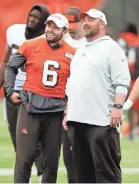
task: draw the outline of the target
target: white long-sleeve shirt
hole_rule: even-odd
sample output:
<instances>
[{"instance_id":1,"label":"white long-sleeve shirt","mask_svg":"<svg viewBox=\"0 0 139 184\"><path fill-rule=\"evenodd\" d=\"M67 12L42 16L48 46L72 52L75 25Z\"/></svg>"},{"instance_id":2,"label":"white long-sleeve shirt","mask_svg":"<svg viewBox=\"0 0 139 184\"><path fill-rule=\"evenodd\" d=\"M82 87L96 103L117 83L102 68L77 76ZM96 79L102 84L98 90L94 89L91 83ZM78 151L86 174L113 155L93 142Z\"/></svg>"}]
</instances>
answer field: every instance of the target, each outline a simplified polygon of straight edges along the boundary
<instances>
[{"instance_id":1,"label":"white long-sleeve shirt","mask_svg":"<svg viewBox=\"0 0 139 184\"><path fill-rule=\"evenodd\" d=\"M85 46L78 49L71 63L71 72L69 81L67 86L68 102L68 108L67 121L75 121L83 123L91 124L95 125L106 126L110 124L110 112L113 107L116 93L123 93L127 94L128 89L130 85L130 77L127 60L125 55L121 47L112 39L108 35L91 42L87 42Z\"/></svg>"},{"instance_id":2,"label":"white long-sleeve shirt","mask_svg":"<svg viewBox=\"0 0 139 184\"><path fill-rule=\"evenodd\" d=\"M25 32L26 24L15 24L11 26L7 29L6 33L7 43L12 49L11 58L13 54L17 52L18 47L22 45L26 40L25 36ZM22 71L21 70L20 68L19 71L16 77L14 89L17 90L21 90L23 86L24 82L26 78L26 73Z\"/></svg>"}]
</instances>

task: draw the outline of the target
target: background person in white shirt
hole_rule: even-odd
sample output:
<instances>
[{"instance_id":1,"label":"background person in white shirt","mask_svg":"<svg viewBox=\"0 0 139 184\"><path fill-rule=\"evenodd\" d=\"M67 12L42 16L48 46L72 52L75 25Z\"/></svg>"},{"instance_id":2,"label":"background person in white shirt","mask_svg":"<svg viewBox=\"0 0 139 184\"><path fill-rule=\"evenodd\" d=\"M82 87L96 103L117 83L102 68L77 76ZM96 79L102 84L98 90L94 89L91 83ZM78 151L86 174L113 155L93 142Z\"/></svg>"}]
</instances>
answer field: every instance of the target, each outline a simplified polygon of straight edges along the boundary
<instances>
[{"instance_id":1,"label":"background person in white shirt","mask_svg":"<svg viewBox=\"0 0 139 184\"><path fill-rule=\"evenodd\" d=\"M79 17L82 21L82 25L87 42L85 46L78 49L71 63L71 73L67 88L68 101L67 114L62 122L65 129L68 129L68 135L72 145L73 161L75 169L76 181L78 183L121 183L121 176L120 159L121 161L120 142L117 126L118 128L122 122L122 108L126 98L130 84L130 76L126 57L122 49L114 40L107 36L105 30L107 23L105 15L101 12L91 8L89 11L81 13Z\"/></svg>"},{"instance_id":2,"label":"background person in white shirt","mask_svg":"<svg viewBox=\"0 0 139 184\"><path fill-rule=\"evenodd\" d=\"M77 7L70 7L70 9L69 7L65 13L65 15L68 19L69 23L68 34L70 36L66 36L68 37L64 40L68 43L70 44L68 45L73 45L71 46L77 48L79 47L83 45L84 45L84 44L86 40L86 38L84 36L83 31L81 27L81 22L79 18L80 17L78 17L81 12L81 10Z\"/></svg>"}]
</instances>

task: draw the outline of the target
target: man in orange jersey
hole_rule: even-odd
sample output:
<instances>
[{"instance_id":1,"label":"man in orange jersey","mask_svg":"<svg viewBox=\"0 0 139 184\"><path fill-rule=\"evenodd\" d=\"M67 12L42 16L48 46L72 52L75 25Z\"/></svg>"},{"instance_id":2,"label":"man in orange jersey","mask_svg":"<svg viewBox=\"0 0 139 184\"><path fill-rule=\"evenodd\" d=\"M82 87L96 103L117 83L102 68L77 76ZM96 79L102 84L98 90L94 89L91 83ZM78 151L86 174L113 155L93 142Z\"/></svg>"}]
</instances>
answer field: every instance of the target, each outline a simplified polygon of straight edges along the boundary
<instances>
[{"instance_id":1,"label":"man in orange jersey","mask_svg":"<svg viewBox=\"0 0 139 184\"><path fill-rule=\"evenodd\" d=\"M41 139L43 150L43 170L42 183L55 183L57 178L58 160L59 162L61 139L61 135L63 114L66 105L65 92L66 83L70 73L70 62L76 50L63 41L63 38L67 32L68 24L67 18L58 13L50 16L46 22L46 31L45 29L46 38L38 38L24 42L15 55L11 59L6 66L5 79L5 87L7 95L15 104L18 100L22 102L17 130L17 141L16 162L14 180L15 183L27 183L29 182L31 167L33 163L35 155L37 142ZM24 65L27 74L23 92L19 93L13 91L14 83L18 68Z\"/></svg>"},{"instance_id":2,"label":"man in orange jersey","mask_svg":"<svg viewBox=\"0 0 139 184\"><path fill-rule=\"evenodd\" d=\"M50 13L47 7L42 4L36 4L36 5L32 7L28 15L26 22L26 24L16 24L12 25L7 29L6 34L6 38L7 42L5 46L5 52L3 60L1 61L0 68L0 88L3 86L4 80L5 67L8 61L22 44L23 44L24 41L32 39L40 36L44 36L45 29L45 25L44 23L49 15L50 15ZM16 130L18 118L18 114L20 107L20 103L12 103L12 102L9 98L5 98L4 101L3 108L4 106L4 118L9 123L7 123L11 138L15 150L16 152ZM16 77L14 88L15 91L21 91L26 77L26 73L24 72L24 68L20 68ZM37 169L37 173L39 181L41 181L42 175L42 171L41 162L42 164L41 155L41 145L42 144L38 143L38 148L36 152L35 164Z\"/></svg>"}]
</instances>

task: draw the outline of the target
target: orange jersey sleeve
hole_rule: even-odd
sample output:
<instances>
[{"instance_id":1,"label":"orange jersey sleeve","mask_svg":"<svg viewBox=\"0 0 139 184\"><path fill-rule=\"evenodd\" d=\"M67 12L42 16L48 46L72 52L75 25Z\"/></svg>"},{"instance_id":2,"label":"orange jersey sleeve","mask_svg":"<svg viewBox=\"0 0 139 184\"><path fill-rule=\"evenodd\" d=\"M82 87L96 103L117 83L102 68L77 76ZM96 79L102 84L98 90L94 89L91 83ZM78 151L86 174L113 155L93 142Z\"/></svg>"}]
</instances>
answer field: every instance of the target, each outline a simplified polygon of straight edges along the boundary
<instances>
[{"instance_id":1,"label":"orange jersey sleeve","mask_svg":"<svg viewBox=\"0 0 139 184\"><path fill-rule=\"evenodd\" d=\"M30 42L29 41L25 41L19 48L17 51L17 53L19 53L25 57L27 58L25 59L27 59L31 52L31 50L29 44Z\"/></svg>"}]
</instances>

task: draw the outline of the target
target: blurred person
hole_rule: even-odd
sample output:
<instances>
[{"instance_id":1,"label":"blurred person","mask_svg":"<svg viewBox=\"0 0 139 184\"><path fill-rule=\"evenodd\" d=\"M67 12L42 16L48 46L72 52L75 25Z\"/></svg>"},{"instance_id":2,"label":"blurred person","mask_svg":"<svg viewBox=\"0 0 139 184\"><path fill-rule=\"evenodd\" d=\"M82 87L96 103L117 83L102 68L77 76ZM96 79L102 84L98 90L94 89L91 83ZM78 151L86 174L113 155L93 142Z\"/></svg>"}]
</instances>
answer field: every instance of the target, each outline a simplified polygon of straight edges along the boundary
<instances>
[{"instance_id":1,"label":"blurred person","mask_svg":"<svg viewBox=\"0 0 139 184\"><path fill-rule=\"evenodd\" d=\"M129 68L131 76L131 85L130 92L132 89L135 81L139 75L139 49L137 48L139 45L139 43L138 30L136 25L132 23L128 23L126 26L126 27L120 34L120 38L118 39L118 43L120 44L124 51L127 57L128 61ZM136 134L139 134L139 100L137 100L129 111L128 118L129 116L130 132L129 138L132 139L134 138Z\"/></svg>"},{"instance_id":2,"label":"blurred person","mask_svg":"<svg viewBox=\"0 0 139 184\"><path fill-rule=\"evenodd\" d=\"M8 61L13 55L24 41L28 40L44 35L45 27L44 23L50 14L50 13L46 6L38 4L32 7L28 15L27 22L26 24L15 24L11 26L7 29L6 36L7 40L5 53L4 58L0 66L0 87L2 87L4 80L5 67ZM14 147L16 152L16 131L18 115L19 115L20 100L19 100L15 103L14 103L10 100L12 99L6 98L6 114L8 122L8 126L12 141ZM18 70L18 72L13 89L18 92L22 90L24 82L26 78L26 74L24 68L25 67L23 67ZM41 163L42 162L41 157L41 145L42 144L38 143L38 148L36 153L35 164L37 168L37 173L41 181L42 170Z\"/></svg>"},{"instance_id":3,"label":"blurred person","mask_svg":"<svg viewBox=\"0 0 139 184\"><path fill-rule=\"evenodd\" d=\"M72 38L77 40L84 37L84 36L81 32L81 25L80 20L78 16L80 14L81 10L77 7L71 7L66 11L65 15L66 14L69 21L69 25L68 32Z\"/></svg>"},{"instance_id":4,"label":"blurred person","mask_svg":"<svg viewBox=\"0 0 139 184\"><path fill-rule=\"evenodd\" d=\"M86 39L83 34L83 31L81 27L81 22L78 16L81 12L81 10L77 7L70 7L66 10L65 15L69 22L68 32L66 36L65 35L65 40L67 43L73 47L77 48L83 46L85 43ZM72 157L72 149L71 144L69 140L67 131L65 130L63 130L63 156L64 162L67 172L68 183L76 183L75 177L73 164Z\"/></svg>"},{"instance_id":5,"label":"blurred person","mask_svg":"<svg viewBox=\"0 0 139 184\"><path fill-rule=\"evenodd\" d=\"M130 76L126 57L121 47L112 39L108 36L106 36L106 30L107 21L104 13L95 9L90 9L89 11L80 13L79 17L82 21L82 25L87 41L85 45L77 50L71 64L70 76L67 87L68 102L63 123L63 127L68 130L68 135L71 142L72 148L73 164L74 162L76 181L78 183L121 183L121 171L120 164L121 156L119 127L122 122L122 108L126 98L130 84Z\"/></svg>"},{"instance_id":6,"label":"blurred person","mask_svg":"<svg viewBox=\"0 0 139 184\"><path fill-rule=\"evenodd\" d=\"M70 39L70 38L74 39L71 41L73 41L73 45L77 48L80 44L81 46L83 42L84 43L86 39L85 38L83 34L83 32L81 26L81 22L78 16L81 11L78 7L70 7L70 9L69 7L65 13L66 17L68 18L69 24L68 32L70 36L71 37L67 37ZM68 40L66 40L67 42L68 42ZM76 45L77 42L77 47ZM70 41L69 39L69 41L69 43Z\"/></svg>"},{"instance_id":7,"label":"blurred person","mask_svg":"<svg viewBox=\"0 0 139 184\"><path fill-rule=\"evenodd\" d=\"M134 46L136 47L139 43L138 34L138 30L136 25L132 23L127 23L125 29L122 31L121 32L119 36L118 42L123 48L124 49L126 50L127 45L130 46Z\"/></svg>"},{"instance_id":8,"label":"blurred person","mask_svg":"<svg viewBox=\"0 0 139 184\"><path fill-rule=\"evenodd\" d=\"M133 105L139 98L139 77L138 77L135 82L131 92L128 98L124 104L123 109L124 113L129 110L130 110L130 109Z\"/></svg>"},{"instance_id":9,"label":"blurred person","mask_svg":"<svg viewBox=\"0 0 139 184\"><path fill-rule=\"evenodd\" d=\"M46 22L46 27L45 32L46 38L40 38L26 41L13 56L6 66L5 77L5 87L7 96L14 103L21 101L21 105L17 129L16 152L16 161L14 177L14 183L28 183L31 169L35 155L37 142L40 140L42 144L43 160L42 164L43 168L42 183L56 183L58 166L60 154L62 124L63 114L66 104L65 91L67 79L70 74L70 63L76 49L73 48L62 40L67 32L68 24L67 18L58 13L50 15ZM26 74L27 74L23 89L23 92L18 93L13 90L15 80L18 69L23 66L25 65Z\"/></svg>"}]
</instances>

